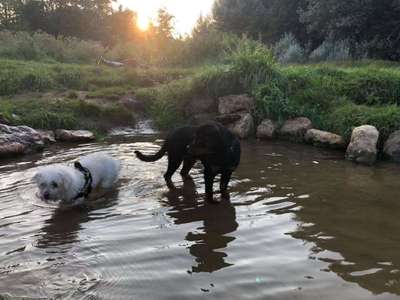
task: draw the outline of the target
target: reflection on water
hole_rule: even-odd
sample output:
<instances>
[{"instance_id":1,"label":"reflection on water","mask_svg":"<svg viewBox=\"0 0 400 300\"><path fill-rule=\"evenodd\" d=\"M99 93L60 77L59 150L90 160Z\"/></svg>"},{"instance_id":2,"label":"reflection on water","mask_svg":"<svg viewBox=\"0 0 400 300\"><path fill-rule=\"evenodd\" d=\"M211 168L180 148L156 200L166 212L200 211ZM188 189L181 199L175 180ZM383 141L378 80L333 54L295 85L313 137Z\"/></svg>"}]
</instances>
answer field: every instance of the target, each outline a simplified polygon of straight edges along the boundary
<instances>
[{"instance_id":1,"label":"reflection on water","mask_svg":"<svg viewBox=\"0 0 400 300\"><path fill-rule=\"evenodd\" d=\"M198 299L202 298L247 299L396 299L400 294L400 259L399 248L400 212L399 167L383 163L373 168L358 166L344 161L341 153L281 142L244 142L241 165L232 180L231 199L218 204L203 202L204 190L201 166L196 166L192 173L194 180L183 183L179 176L173 177L179 189L168 192L162 175L166 168L166 158L154 163L144 163L134 158L134 150L153 151L159 148L158 137L148 132L140 137L133 131L122 136L118 133L103 143L80 145L74 148L66 148L56 145L44 153L0 162L0 295L47 299ZM106 151L121 160L123 167L121 177L114 192L89 202L85 206L64 210L39 205L34 199L34 188L30 180L37 167L58 162L71 163L79 156L98 151Z\"/></svg>"},{"instance_id":2,"label":"reflection on water","mask_svg":"<svg viewBox=\"0 0 400 300\"><path fill-rule=\"evenodd\" d=\"M118 198L118 191L115 190L108 193L100 199L94 200L79 206L73 207L55 209L50 218L45 221L43 226L41 229L35 245L36 247L46 249L46 248L57 247L74 243L79 242L79 232L82 228L83 224L95 219L93 216L91 218L90 214L92 211L114 206Z\"/></svg>"},{"instance_id":3,"label":"reflection on water","mask_svg":"<svg viewBox=\"0 0 400 300\"><path fill-rule=\"evenodd\" d=\"M195 230L187 233L185 238L190 244L189 248L190 254L196 258L196 265L192 266L191 272L212 272L232 265L226 261L227 254L220 249L226 249L231 241L235 240L235 237L228 235L237 229L238 225L236 221L236 216L235 209L228 200L223 201L218 205L209 203L205 201L199 201L199 197L197 197L195 184L193 180L186 180L182 189L170 191L166 193L167 201L166 205L170 207L168 214L173 220L175 224L181 224L195 222L199 221L203 224Z\"/></svg>"}]
</instances>

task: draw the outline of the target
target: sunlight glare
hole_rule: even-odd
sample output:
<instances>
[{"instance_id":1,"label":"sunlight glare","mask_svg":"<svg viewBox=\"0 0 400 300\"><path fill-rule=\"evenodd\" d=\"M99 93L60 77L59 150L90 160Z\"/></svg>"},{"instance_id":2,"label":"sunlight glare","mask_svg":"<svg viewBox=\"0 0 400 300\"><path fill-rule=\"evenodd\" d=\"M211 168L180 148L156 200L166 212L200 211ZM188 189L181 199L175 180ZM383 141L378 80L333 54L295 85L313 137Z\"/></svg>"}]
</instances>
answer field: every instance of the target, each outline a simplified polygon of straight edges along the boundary
<instances>
[{"instance_id":1,"label":"sunlight glare","mask_svg":"<svg viewBox=\"0 0 400 300\"><path fill-rule=\"evenodd\" d=\"M148 29L149 25L149 17L139 13L138 16L137 20L137 24L138 28L142 31L146 31Z\"/></svg>"},{"instance_id":2,"label":"sunlight glare","mask_svg":"<svg viewBox=\"0 0 400 300\"><path fill-rule=\"evenodd\" d=\"M138 13L138 26L140 29L145 31L148 27L150 22L156 20L158 10L163 7L169 12L175 16L174 24L176 33L179 34L189 34L196 22L200 14L205 15L209 14L214 0L149 0L145 1L141 0L117 0L115 5L121 5L131 9Z\"/></svg>"}]
</instances>

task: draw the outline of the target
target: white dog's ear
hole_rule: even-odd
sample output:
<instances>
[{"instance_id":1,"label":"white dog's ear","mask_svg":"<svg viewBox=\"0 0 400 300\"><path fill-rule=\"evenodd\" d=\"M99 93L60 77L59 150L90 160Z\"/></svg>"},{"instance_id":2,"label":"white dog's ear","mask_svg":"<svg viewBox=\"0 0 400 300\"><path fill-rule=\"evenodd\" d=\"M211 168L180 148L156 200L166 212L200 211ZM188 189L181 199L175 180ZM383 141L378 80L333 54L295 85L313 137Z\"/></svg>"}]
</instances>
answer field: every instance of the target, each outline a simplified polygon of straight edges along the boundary
<instances>
[{"instance_id":1,"label":"white dog's ear","mask_svg":"<svg viewBox=\"0 0 400 300\"><path fill-rule=\"evenodd\" d=\"M32 182L37 183L42 179L42 175L43 174L37 173L33 176L32 181Z\"/></svg>"}]
</instances>

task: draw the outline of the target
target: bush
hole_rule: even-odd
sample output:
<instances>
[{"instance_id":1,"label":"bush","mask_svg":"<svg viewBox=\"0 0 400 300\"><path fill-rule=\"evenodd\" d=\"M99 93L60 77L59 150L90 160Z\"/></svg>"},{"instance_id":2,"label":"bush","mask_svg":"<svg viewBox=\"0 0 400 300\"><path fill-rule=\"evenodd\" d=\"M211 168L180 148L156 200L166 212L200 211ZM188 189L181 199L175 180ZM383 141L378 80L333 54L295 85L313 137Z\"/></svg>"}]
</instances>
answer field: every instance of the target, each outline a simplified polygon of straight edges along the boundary
<instances>
[{"instance_id":1,"label":"bush","mask_svg":"<svg viewBox=\"0 0 400 300\"><path fill-rule=\"evenodd\" d=\"M327 40L325 41L309 55L309 60L314 62L327 61L343 60L347 60L351 59L350 48L347 41L340 41L336 42Z\"/></svg>"},{"instance_id":2,"label":"bush","mask_svg":"<svg viewBox=\"0 0 400 300\"><path fill-rule=\"evenodd\" d=\"M98 42L80 40L76 38L55 37L46 33L36 32L38 33L31 34L27 32L12 32L2 30L4 31L0 31L0 57L12 59L32 60L41 61L55 61L69 63L91 63L96 61L106 50Z\"/></svg>"},{"instance_id":3,"label":"bush","mask_svg":"<svg viewBox=\"0 0 400 300\"><path fill-rule=\"evenodd\" d=\"M367 124L375 126L380 131L380 140L386 140L391 133L399 129L400 119L400 107L396 105L380 106L376 106L372 107L364 105L357 105L352 103L348 103L335 109L330 116L330 122L329 127L345 136L345 137L350 138L352 130L354 127Z\"/></svg>"},{"instance_id":4,"label":"bush","mask_svg":"<svg viewBox=\"0 0 400 300\"><path fill-rule=\"evenodd\" d=\"M19 100L0 100L0 113L8 120L14 124L19 125L26 125L34 128L47 129L51 130L60 128L67 129L88 129L96 131L104 131L107 127L107 122L111 122L114 124L132 124L132 115L121 107L112 105L108 106L102 106L77 100L53 100L51 101L39 99L21 99Z\"/></svg>"},{"instance_id":5,"label":"bush","mask_svg":"<svg viewBox=\"0 0 400 300\"><path fill-rule=\"evenodd\" d=\"M278 61L283 64L292 63L301 63L305 61L305 52L293 34L289 33L284 35L274 46L274 54Z\"/></svg>"}]
</instances>

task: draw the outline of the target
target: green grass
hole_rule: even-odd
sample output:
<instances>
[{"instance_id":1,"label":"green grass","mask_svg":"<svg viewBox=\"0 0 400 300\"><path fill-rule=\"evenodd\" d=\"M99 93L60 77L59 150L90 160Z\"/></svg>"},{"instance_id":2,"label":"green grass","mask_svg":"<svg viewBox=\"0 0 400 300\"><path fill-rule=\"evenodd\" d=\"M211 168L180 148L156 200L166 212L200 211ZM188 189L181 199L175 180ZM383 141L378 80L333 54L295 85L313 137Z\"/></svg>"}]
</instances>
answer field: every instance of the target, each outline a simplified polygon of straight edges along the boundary
<instances>
[{"instance_id":1,"label":"green grass","mask_svg":"<svg viewBox=\"0 0 400 300\"><path fill-rule=\"evenodd\" d=\"M110 123L126 122L130 117L124 109L118 106L117 99L129 93L145 103L148 114L159 128L166 129L185 123L189 116L185 116L185 107L190 100L206 96L217 97L225 95L246 92L255 97L257 106L254 112L257 121L267 117L282 122L289 118L303 116L310 118L316 128L332 131L349 138L352 128L364 124L376 125L383 140L392 132L400 128L400 68L396 65L381 61L362 61L283 66L277 64L268 49L255 42L242 40L225 51L225 56L218 63L191 68L114 69L102 66L53 63L41 63L0 59L0 95L11 95L29 91L66 91L64 99L59 102L46 99L29 99L14 101L12 96L0 102L0 113L15 123L28 125L39 128L81 128L96 129L103 120ZM87 91L87 98L102 99L111 102L106 105L77 101L79 90Z\"/></svg>"},{"instance_id":2,"label":"green grass","mask_svg":"<svg viewBox=\"0 0 400 300\"><path fill-rule=\"evenodd\" d=\"M185 77L193 72L191 69L182 69L178 68L164 69L150 69L112 68L104 66L52 63L43 63L27 61L0 59L0 95L9 95L32 91L44 92L42 91L71 89L80 90L88 90L93 91L99 88L116 87L137 87L152 86Z\"/></svg>"},{"instance_id":3,"label":"green grass","mask_svg":"<svg viewBox=\"0 0 400 300\"><path fill-rule=\"evenodd\" d=\"M60 128L65 129L85 129L92 130L98 133L105 131L111 125L134 125L133 116L122 107L116 105L100 106L82 101L78 100L55 100L51 101L40 99L22 99L18 100L4 99L0 101L0 114L7 120L13 124L18 125L25 125L39 129L47 129L51 130Z\"/></svg>"}]
</instances>

